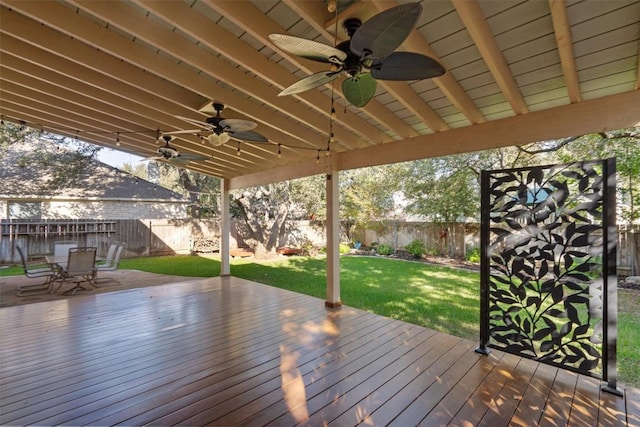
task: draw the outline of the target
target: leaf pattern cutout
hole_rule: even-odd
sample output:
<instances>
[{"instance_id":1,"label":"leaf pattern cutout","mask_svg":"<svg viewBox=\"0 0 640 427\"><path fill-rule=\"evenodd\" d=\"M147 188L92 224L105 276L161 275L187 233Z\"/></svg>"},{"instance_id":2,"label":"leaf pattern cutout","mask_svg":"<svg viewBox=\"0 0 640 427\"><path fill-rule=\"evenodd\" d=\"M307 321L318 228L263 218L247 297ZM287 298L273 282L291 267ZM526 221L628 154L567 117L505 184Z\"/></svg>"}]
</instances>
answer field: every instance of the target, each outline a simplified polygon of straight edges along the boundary
<instances>
[{"instance_id":1,"label":"leaf pattern cutout","mask_svg":"<svg viewBox=\"0 0 640 427\"><path fill-rule=\"evenodd\" d=\"M488 172L489 203L490 207L489 244L487 251L489 294L489 345L519 355L600 378L603 369L602 316L602 277L603 237L603 162L596 161Z\"/></svg>"}]
</instances>

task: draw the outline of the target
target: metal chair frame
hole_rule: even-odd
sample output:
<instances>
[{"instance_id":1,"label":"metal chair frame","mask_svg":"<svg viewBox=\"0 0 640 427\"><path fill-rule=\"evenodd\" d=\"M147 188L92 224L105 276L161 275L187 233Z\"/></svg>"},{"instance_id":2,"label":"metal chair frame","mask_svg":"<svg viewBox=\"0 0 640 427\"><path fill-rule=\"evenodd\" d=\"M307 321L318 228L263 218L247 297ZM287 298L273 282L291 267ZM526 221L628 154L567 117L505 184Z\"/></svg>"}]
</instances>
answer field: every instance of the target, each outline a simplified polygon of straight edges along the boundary
<instances>
[{"instance_id":1,"label":"metal chair frame","mask_svg":"<svg viewBox=\"0 0 640 427\"><path fill-rule=\"evenodd\" d=\"M57 271L53 265L41 263L28 265L27 257L19 246L15 246L21 259L24 271L26 277L31 278L46 278L45 282L41 284L31 285L25 285L19 286L16 290L16 296L28 296L42 294L50 292L53 285L53 281L57 276Z\"/></svg>"},{"instance_id":2,"label":"metal chair frame","mask_svg":"<svg viewBox=\"0 0 640 427\"><path fill-rule=\"evenodd\" d=\"M118 269L121 256L127 244L124 242L112 242L109 248L105 261L97 266L97 272L112 272ZM97 287L120 285L120 282L112 278L102 278L100 279L96 279L93 284ZM116 282L112 284L105 284L105 282Z\"/></svg>"},{"instance_id":3,"label":"metal chair frame","mask_svg":"<svg viewBox=\"0 0 640 427\"><path fill-rule=\"evenodd\" d=\"M61 288L64 283L71 282L76 283L76 286L64 292L64 294L74 295L78 290L92 290L89 288L84 287L80 284L87 282L94 286L97 270L95 263L97 247L80 247L69 249L67 264L58 263L59 273L56 280L60 282L56 290Z\"/></svg>"}]
</instances>

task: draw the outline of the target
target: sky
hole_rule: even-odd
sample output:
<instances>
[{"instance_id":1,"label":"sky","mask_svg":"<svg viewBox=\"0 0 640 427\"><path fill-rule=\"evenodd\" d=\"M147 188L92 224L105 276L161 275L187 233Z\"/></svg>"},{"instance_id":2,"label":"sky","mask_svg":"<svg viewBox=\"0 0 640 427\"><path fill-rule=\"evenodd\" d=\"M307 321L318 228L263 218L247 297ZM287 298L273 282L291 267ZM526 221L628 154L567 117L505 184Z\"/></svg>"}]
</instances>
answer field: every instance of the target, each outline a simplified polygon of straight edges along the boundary
<instances>
[{"instance_id":1,"label":"sky","mask_svg":"<svg viewBox=\"0 0 640 427\"><path fill-rule=\"evenodd\" d=\"M98 160L109 165L120 168L124 163L128 163L135 167L143 158L132 154L126 153L122 151L115 150L108 148L102 148L98 154Z\"/></svg>"}]
</instances>

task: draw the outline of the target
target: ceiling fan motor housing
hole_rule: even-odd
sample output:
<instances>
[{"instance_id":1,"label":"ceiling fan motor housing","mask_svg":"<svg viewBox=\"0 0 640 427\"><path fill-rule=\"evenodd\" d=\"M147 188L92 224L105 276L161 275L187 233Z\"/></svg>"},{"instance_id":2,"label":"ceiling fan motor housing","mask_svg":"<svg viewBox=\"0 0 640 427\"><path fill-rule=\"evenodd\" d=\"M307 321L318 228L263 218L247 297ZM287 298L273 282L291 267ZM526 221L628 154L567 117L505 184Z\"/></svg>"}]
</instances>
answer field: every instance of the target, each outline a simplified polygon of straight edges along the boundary
<instances>
[{"instance_id":1,"label":"ceiling fan motor housing","mask_svg":"<svg viewBox=\"0 0 640 427\"><path fill-rule=\"evenodd\" d=\"M343 22L343 26L345 31L349 37L350 38L352 38L355 33L360 27L362 25L362 21L358 18L348 18Z\"/></svg>"},{"instance_id":2,"label":"ceiling fan motor housing","mask_svg":"<svg viewBox=\"0 0 640 427\"><path fill-rule=\"evenodd\" d=\"M166 146L165 147L161 147L157 150L159 154L160 154L167 159L169 159L174 158L178 156L178 152L174 149L172 147Z\"/></svg>"},{"instance_id":3,"label":"ceiling fan motor housing","mask_svg":"<svg viewBox=\"0 0 640 427\"><path fill-rule=\"evenodd\" d=\"M222 127L220 125L220 121L223 120L219 115L219 109L218 111L218 115L214 117L210 117L206 118L206 123L210 124L211 125L215 128L214 131L218 135L222 133L223 131Z\"/></svg>"},{"instance_id":4,"label":"ceiling fan motor housing","mask_svg":"<svg viewBox=\"0 0 640 427\"><path fill-rule=\"evenodd\" d=\"M216 135L221 135L224 130L220 123L224 119L220 116L220 112L225 108L224 104L217 102L213 102L212 105L216 112L216 116L206 118L206 122L214 127L213 131L214 131Z\"/></svg>"},{"instance_id":5,"label":"ceiling fan motor housing","mask_svg":"<svg viewBox=\"0 0 640 427\"><path fill-rule=\"evenodd\" d=\"M346 57L343 63L343 69L349 76L354 77L360 73L362 69L362 65L359 58L351 52L350 48L351 40L346 40L337 45L336 48L346 53Z\"/></svg>"}]
</instances>

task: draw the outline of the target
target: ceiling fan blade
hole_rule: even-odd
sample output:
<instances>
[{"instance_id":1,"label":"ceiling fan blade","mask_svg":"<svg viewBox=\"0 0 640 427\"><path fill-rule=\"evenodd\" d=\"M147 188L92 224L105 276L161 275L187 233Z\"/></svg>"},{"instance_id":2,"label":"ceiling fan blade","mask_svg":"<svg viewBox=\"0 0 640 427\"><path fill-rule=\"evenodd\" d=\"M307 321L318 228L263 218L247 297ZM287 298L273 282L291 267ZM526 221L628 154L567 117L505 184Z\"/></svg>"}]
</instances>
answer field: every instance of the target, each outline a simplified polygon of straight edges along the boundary
<instances>
[{"instance_id":1,"label":"ceiling fan blade","mask_svg":"<svg viewBox=\"0 0 640 427\"><path fill-rule=\"evenodd\" d=\"M172 158L170 159L164 159L168 162L172 164L179 165L185 165L190 161L185 159L179 158Z\"/></svg>"},{"instance_id":2,"label":"ceiling fan blade","mask_svg":"<svg viewBox=\"0 0 640 427\"><path fill-rule=\"evenodd\" d=\"M177 159L180 159L188 161L199 161L206 160L210 157L202 155L191 153L182 153L178 154Z\"/></svg>"},{"instance_id":3,"label":"ceiling fan blade","mask_svg":"<svg viewBox=\"0 0 640 427\"><path fill-rule=\"evenodd\" d=\"M342 86L343 96L353 105L357 107L363 107L372 99L375 94L377 85L376 80L368 73L360 73L354 78L348 78L343 81Z\"/></svg>"},{"instance_id":4,"label":"ceiling fan blade","mask_svg":"<svg viewBox=\"0 0 640 427\"><path fill-rule=\"evenodd\" d=\"M387 80L402 81L419 80L442 76L446 71L442 65L432 58L421 54L410 52L395 52L383 59L373 62L370 67L370 71L373 78L380 80Z\"/></svg>"},{"instance_id":5,"label":"ceiling fan blade","mask_svg":"<svg viewBox=\"0 0 640 427\"><path fill-rule=\"evenodd\" d=\"M231 132L230 134L232 138L239 140L252 142L265 143L269 140L264 136L256 132L252 131L245 131L241 132Z\"/></svg>"},{"instance_id":6,"label":"ceiling fan blade","mask_svg":"<svg viewBox=\"0 0 640 427\"><path fill-rule=\"evenodd\" d=\"M270 34L269 37L274 44L283 50L298 56L308 59L320 62L341 64L346 58L346 53L332 46L322 43L298 37L281 34Z\"/></svg>"},{"instance_id":7,"label":"ceiling fan blade","mask_svg":"<svg viewBox=\"0 0 640 427\"><path fill-rule=\"evenodd\" d=\"M234 132L239 132L248 131L252 130L257 127L257 123L245 120L239 119L224 119L219 122L220 126L225 129Z\"/></svg>"},{"instance_id":8,"label":"ceiling fan blade","mask_svg":"<svg viewBox=\"0 0 640 427\"><path fill-rule=\"evenodd\" d=\"M206 130L211 130L214 128L210 124L203 121L198 121L200 120L193 119L186 117L180 116L176 116L176 118L186 121L194 125ZM169 132L165 132L165 134L170 134Z\"/></svg>"},{"instance_id":9,"label":"ceiling fan blade","mask_svg":"<svg viewBox=\"0 0 640 427\"><path fill-rule=\"evenodd\" d=\"M350 46L350 50L361 58L366 53L368 58L377 59L383 58L391 53L400 46L409 35L413 29L417 20L422 12L422 6L418 3L408 3L388 9L374 16L362 24L355 33L352 38Z\"/></svg>"},{"instance_id":10,"label":"ceiling fan blade","mask_svg":"<svg viewBox=\"0 0 640 427\"><path fill-rule=\"evenodd\" d=\"M191 130L178 130L174 131L162 132L162 135L170 135L189 134L197 134L203 131L201 130L203 129L193 129Z\"/></svg>"},{"instance_id":11,"label":"ceiling fan blade","mask_svg":"<svg viewBox=\"0 0 640 427\"><path fill-rule=\"evenodd\" d=\"M152 157L147 157L140 160L141 161L159 160L165 159L164 158L164 156L150 156Z\"/></svg>"},{"instance_id":12,"label":"ceiling fan blade","mask_svg":"<svg viewBox=\"0 0 640 427\"><path fill-rule=\"evenodd\" d=\"M316 73L297 81L293 84L279 93L278 96L288 95L302 92L321 86L334 80L340 75L340 70L335 71L327 71Z\"/></svg>"}]
</instances>

